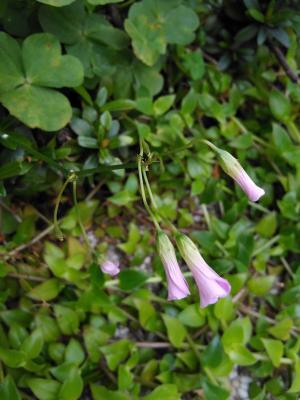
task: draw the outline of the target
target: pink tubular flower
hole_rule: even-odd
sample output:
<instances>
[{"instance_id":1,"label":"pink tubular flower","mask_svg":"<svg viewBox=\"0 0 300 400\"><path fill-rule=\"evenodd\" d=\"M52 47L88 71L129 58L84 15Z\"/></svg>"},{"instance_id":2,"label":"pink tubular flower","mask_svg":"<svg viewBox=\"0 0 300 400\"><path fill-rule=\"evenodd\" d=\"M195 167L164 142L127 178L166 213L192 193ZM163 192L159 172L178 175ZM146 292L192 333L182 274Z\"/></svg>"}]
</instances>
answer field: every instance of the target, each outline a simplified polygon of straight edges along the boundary
<instances>
[{"instance_id":1,"label":"pink tubular flower","mask_svg":"<svg viewBox=\"0 0 300 400\"><path fill-rule=\"evenodd\" d=\"M176 257L174 248L172 244L167 235L163 232L159 230L157 238L157 246L158 252L165 270L166 275L168 283L168 300L176 300L184 298L190 294L188 286L186 281L179 267Z\"/></svg>"},{"instance_id":2,"label":"pink tubular flower","mask_svg":"<svg viewBox=\"0 0 300 400\"><path fill-rule=\"evenodd\" d=\"M178 248L183 258L186 262L192 273L198 287L200 295L200 306L203 308L210 304L213 304L217 302L219 298L226 297L230 292L231 288L229 282L221 277L211 268L207 264L199 252L195 244L186 235L178 234L176 240Z\"/></svg>"},{"instance_id":3,"label":"pink tubular flower","mask_svg":"<svg viewBox=\"0 0 300 400\"><path fill-rule=\"evenodd\" d=\"M218 148L217 152L221 160L221 165L224 171L231 177L235 180L251 201L255 202L259 200L265 193L263 189L256 185L240 164L238 160L232 156L229 152L219 149Z\"/></svg>"},{"instance_id":4,"label":"pink tubular flower","mask_svg":"<svg viewBox=\"0 0 300 400\"><path fill-rule=\"evenodd\" d=\"M113 276L117 275L120 271L119 267L119 263L118 262L114 262L107 260L106 261L102 263L101 268L102 272L105 273L109 274L109 275Z\"/></svg>"}]
</instances>

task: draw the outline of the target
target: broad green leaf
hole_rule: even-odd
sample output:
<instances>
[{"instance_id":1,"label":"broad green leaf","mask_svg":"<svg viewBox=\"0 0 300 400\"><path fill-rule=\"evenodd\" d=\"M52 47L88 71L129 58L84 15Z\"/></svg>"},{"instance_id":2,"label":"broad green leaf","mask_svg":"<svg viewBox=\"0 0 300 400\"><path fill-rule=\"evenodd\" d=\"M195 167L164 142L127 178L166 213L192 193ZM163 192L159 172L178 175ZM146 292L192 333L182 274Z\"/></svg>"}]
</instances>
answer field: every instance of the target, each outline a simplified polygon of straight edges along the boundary
<instances>
[{"instance_id":1,"label":"broad green leaf","mask_svg":"<svg viewBox=\"0 0 300 400\"><path fill-rule=\"evenodd\" d=\"M25 174L29 171L31 167L30 164L24 162L18 161L12 161L10 162L5 164L0 167L0 180L3 180L12 177Z\"/></svg>"},{"instance_id":2,"label":"broad green leaf","mask_svg":"<svg viewBox=\"0 0 300 400\"><path fill-rule=\"evenodd\" d=\"M205 366L213 368L217 367L221 362L223 357L224 352L222 344L220 340L219 336L215 336L210 342L205 349L202 355L202 361Z\"/></svg>"},{"instance_id":3,"label":"broad green leaf","mask_svg":"<svg viewBox=\"0 0 300 400\"><path fill-rule=\"evenodd\" d=\"M264 237L268 238L273 236L276 230L277 226L277 217L275 212L271 212L262 218L256 226L256 228L255 228L258 233Z\"/></svg>"},{"instance_id":4,"label":"broad green leaf","mask_svg":"<svg viewBox=\"0 0 300 400\"><path fill-rule=\"evenodd\" d=\"M300 389L300 359L297 359L295 365L295 370L292 383L290 389L289 387L288 393L298 393L299 395Z\"/></svg>"},{"instance_id":5,"label":"broad green leaf","mask_svg":"<svg viewBox=\"0 0 300 400\"><path fill-rule=\"evenodd\" d=\"M134 51L138 58L146 64L150 66L155 64L161 54L165 54L168 43L177 44L189 44L194 38L194 32L197 28L199 23L198 18L194 11L186 6L180 5L180 1L176 0L169 0L167 3L162 0L158 0L154 2L151 0L145 0L133 4L130 8L128 18L125 22L125 29L131 38Z\"/></svg>"},{"instance_id":6,"label":"broad green leaf","mask_svg":"<svg viewBox=\"0 0 300 400\"><path fill-rule=\"evenodd\" d=\"M28 380L27 384L31 390L38 399L39 400L56 400L58 397L59 389L61 385L60 383L54 380L50 379L33 378Z\"/></svg>"},{"instance_id":7,"label":"broad green leaf","mask_svg":"<svg viewBox=\"0 0 300 400\"><path fill-rule=\"evenodd\" d=\"M276 278L274 277L276 276L263 276L259 277L253 277L249 280L247 285L250 292L258 296L262 296L268 293L272 287Z\"/></svg>"},{"instance_id":8,"label":"broad green leaf","mask_svg":"<svg viewBox=\"0 0 300 400\"><path fill-rule=\"evenodd\" d=\"M0 94L0 100L10 113L27 125L32 128L36 128L38 127L46 131L53 131L57 130L68 123L70 121L72 114L72 110L68 99L62 94L54 90L26 84L14 90Z\"/></svg>"},{"instance_id":9,"label":"broad green leaf","mask_svg":"<svg viewBox=\"0 0 300 400\"><path fill-rule=\"evenodd\" d=\"M83 78L83 72L81 63L77 59L72 56L66 55L61 56L61 47L59 42L56 37L50 34L43 33L29 36L23 43L22 50L22 57L24 66L26 73L26 79L30 84L54 88L69 87L75 87L81 85Z\"/></svg>"},{"instance_id":10,"label":"broad green leaf","mask_svg":"<svg viewBox=\"0 0 300 400\"><path fill-rule=\"evenodd\" d=\"M192 327L200 327L204 325L205 323L205 315L202 309L200 309L198 304L190 304L181 311L178 316L179 321L181 321L185 326Z\"/></svg>"},{"instance_id":11,"label":"broad green leaf","mask_svg":"<svg viewBox=\"0 0 300 400\"><path fill-rule=\"evenodd\" d=\"M187 334L187 332L183 324L176 318L170 316L166 314L162 316L167 329L167 331L168 337L171 343L176 347L181 347L181 346L185 339Z\"/></svg>"},{"instance_id":12,"label":"broad green leaf","mask_svg":"<svg viewBox=\"0 0 300 400\"><path fill-rule=\"evenodd\" d=\"M74 2L76 0L37 0L38 2L52 6L57 7L62 7L70 4Z\"/></svg>"},{"instance_id":13,"label":"broad green leaf","mask_svg":"<svg viewBox=\"0 0 300 400\"><path fill-rule=\"evenodd\" d=\"M0 93L2 93L13 89L17 86L23 83L25 79L22 72L22 61L20 48L18 42L4 32L0 32Z\"/></svg>"},{"instance_id":14,"label":"broad green leaf","mask_svg":"<svg viewBox=\"0 0 300 400\"><path fill-rule=\"evenodd\" d=\"M106 346L102 346L100 351L104 354L108 364L109 368L113 371L117 369L118 365L128 357L132 345L129 341L124 339L112 344Z\"/></svg>"},{"instance_id":15,"label":"broad green leaf","mask_svg":"<svg viewBox=\"0 0 300 400\"><path fill-rule=\"evenodd\" d=\"M158 116L162 115L168 111L171 107L174 102L175 98L175 96L173 95L165 95L167 96L162 96L160 97L154 102L153 107L155 115Z\"/></svg>"},{"instance_id":16,"label":"broad green leaf","mask_svg":"<svg viewBox=\"0 0 300 400\"><path fill-rule=\"evenodd\" d=\"M83 390L83 381L79 371L77 368L72 368L69 375L64 381L61 387L59 392L58 397L61 400L75 400L79 399Z\"/></svg>"},{"instance_id":17,"label":"broad green leaf","mask_svg":"<svg viewBox=\"0 0 300 400\"><path fill-rule=\"evenodd\" d=\"M13 350L0 347L0 360L2 360L5 365L11 368L18 368L24 365L25 364L26 356L24 352L22 351Z\"/></svg>"},{"instance_id":18,"label":"broad green leaf","mask_svg":"<svg viewBox=\"0 0 300 400\"><path fill-rule=\"evenodd\" d=\"M269 96L269 103L272 114L280 121L284 122L288 120L290 116L291 110L291 105L289 99L280 92L278 91L272 91Z\"/></svg>"},{"instance_id":19,"label":"broad green leaf","mask_svg":"<svg viewBox=\"0 0 300 400\"><path fill-rule=\"evenodd\" d=\"M132 269L125 269L121 271L119 275L120 287L123 290L129 291L138 287L142 286L145 281L146 281L147 277L143 272L138 270Z\"/></svg>"},{"instance_id":20,"label":"broad green leaf","mask_svg":"<svg viewBox=\"0 0 300 400\"><path fill-rule=\"evenodd\" d=\"M72 338L71 339L66 347L65 352L65 361L76 365L80 365L84 360L85 359L85 355L80 343L76 339Z\"/></svg>"},{"instance_id":21,"label":"broad green leaf","mask_svg":"<svg viewBox=\"0 0 300 400\"><path fill-rule=\"evenodd\" d=\"M173 384L165 384L157 387L148 395L147 395L141 398L144 400L180 400L180 396L178 392L177 386Z\"/></svg>"},{"instance_id":22,"label":"broad green leaf","mask_svg":"<svg viewBox=\"0 0 300 400\"><path fill-rule=\"evenodd\" d=\"M93 398L93 400L131 400L130 397L118 391L113 391L108 389L104 386L94 385L96 384L91 384L91 390Z\"/></svg>"},{"instance_id":23,"label":"broad green leaf","mask_svg":"<svg viewBox=\"0 0 300 400\"><path fill-rule=\"evenodd\" d=\"M255 357L244 345L240 344L233 344L230 349L227 353L232 361L237 364L242 366L246 366L254 364L257 360Z\"/></svg>"},{"instance_id":24,"label":"broad green leaf","mask_svg":"<svg viewBox=\"0 0 300 400\"><path fill-rule=\"evenodd\" d=\"M10 375L7 375L4 380L0 383L0 396L1 400L21 400L21 397L13 379Z\"/></svg>"},{"instance_id":25,"label":"broad green leaf","mask_svg":"<svg viewBox=\"0 0 300 400\"><path fill-rule=\"evenodd\" d=\"M282 342L278 340L270 339L261 339L269 357L271 358L272 363L275 367L279 367L281 362L281 358L283 355L284 348Z\"/></svg>"},{"instance_id":26,"label":"broad green leaf","mask_svg":"<svg viewBox=\"0 0 300 400\"><path fill-rule=\"evenodd\" d=\"M268 329L268 332L274 337L281 340L287 340L290 338L290 334L293 324L293 323L292 319L288 318L287 318L277 323L273 326Z\"/></svg>"},{"instance_id":27,"label":"broad green leaf","mask_svg":"<svg viewBox=\"0 0 300 400\"><path fill-rule=\"evenodd\" d=\"M79 319L77 313L73 309L66 307L65 307L58 304L56 305L55 305L54 309L58 324L63 334L68 335L76 334L78 332L79 326Z\"/></svg>"},{"instance_id":28,"label":"broad green leaf","mask_svg":"<svg viewBox=\"0 0 300 400\"><path fill-rule=\"evenodd\" d=\"M227 400L229 399L229 395L228 391L219 386L217 386L206 380L203 383L203 387L205 395L205 398L211 400Z\"/></svg>"},{"instance_id":29,"label":"broad green leaf","mask_svg":"<svg viewBox=\"0 0 300 400\"><path fill-rule=\"evenodd\" d=\"M72 113L71 107L68 99L62 94L49 88L58 88L66 86L71 87L80 85L83 79L83 71L81 63L75 58L71 56L62 56L59 42L55 36L45 33L38 33L27 37L23 43L21 59L21 51L14 39L5 34L0 37L0 48L1 50L1 42L5 42L2 47L7 48L7 41L11 48L10 52L5 51L5 56L0 59L0 78L2 69L15 79L11 80L4 77L8 84L0 88L0 100L11 114L32 128L40 128L47 131L54 131L59 129L65 125L70 121ZM19 74L22 78L16 78L16 70L19 69Z\"/></svg>"},{"instance_id":30,"label":"broad green leaf","mask_svg":"<svg viewBox=\"0 0 300 400\"><path fill-rule=\"evenodd\" d=\"M63 287L62 283L58 280L54 278L52 278L34 287L28 294L28 296L34 299L39 300L48 301L53 299L58 296L59 293Z\"/></svg>"},{"instance_id":31,"label":"broad green leaf","mask_svg":"<svg viewBox=\"0 0 300 400\"><path fill-rule=\"evenodd\" d=\"M37 357L40 353L43 347L44 342L43 337L41 330L37 329L31 333L31 335L26 338L21 347L21 349L25 354L27 359L33 359Z\"/></svg>"}]
</instances>

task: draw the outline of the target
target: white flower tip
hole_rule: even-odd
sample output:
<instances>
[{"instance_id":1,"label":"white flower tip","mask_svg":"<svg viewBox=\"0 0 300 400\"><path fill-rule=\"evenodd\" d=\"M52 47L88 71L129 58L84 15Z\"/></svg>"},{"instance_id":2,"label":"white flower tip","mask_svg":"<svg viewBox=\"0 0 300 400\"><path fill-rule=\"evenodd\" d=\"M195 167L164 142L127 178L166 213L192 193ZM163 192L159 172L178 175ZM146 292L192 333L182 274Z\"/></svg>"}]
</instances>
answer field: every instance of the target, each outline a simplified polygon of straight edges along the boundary
<instances>
[{"instance_id":1,"label":"white flower tip","mask_svg":"<svg viewBox=\"0 0 300 400\"><path fill-rule=\"evenodd\" d=\"M254 202L258 201L265 193L265 190L257 186L257 188L249 193L249 199Z\"/></svg>"},{"instance_id":2,"label":"white flower tip","mask_svg":"<svg viewBox=\"0 0 300 400\"><path fill-rule=\"evenodd\" d=\"M170 282L169 281L168 300L170 301L175 300L179 300L184 298L190 295L190 292L186 283L185 284L181 283L180 286L176 286Z\"/></svg>"}]
</instances>

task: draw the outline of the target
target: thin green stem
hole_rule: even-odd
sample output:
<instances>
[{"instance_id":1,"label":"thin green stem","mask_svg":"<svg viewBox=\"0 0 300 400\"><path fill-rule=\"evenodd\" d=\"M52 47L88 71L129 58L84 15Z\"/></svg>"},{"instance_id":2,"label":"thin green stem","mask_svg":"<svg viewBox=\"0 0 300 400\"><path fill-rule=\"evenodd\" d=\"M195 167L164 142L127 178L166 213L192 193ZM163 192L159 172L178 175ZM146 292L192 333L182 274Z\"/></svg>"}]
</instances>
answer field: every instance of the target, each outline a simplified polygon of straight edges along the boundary
<instances>
[{"instance_id":1,"label":"thin green stem","mask_svg":"<svg viewBox=\"0 0 300 400\"><path fill-rule=\"evenodd\" d=\"M54 227L55 233L58 239L62 241L64 240L64 237L62 232L60 228L59 229L58 216L58 211L62 196L67 186L71 180L71 174L66 180L63 185L57 197L55 206L53 219L54 223Z\"/></svg>"},{"instance_id":2,"label":"thin green stem","mask_svg":"<svg viewBox=\"0 0 300 400\"><path fill-rule=\"evenodd\" d=\"M247 129L241 121L234 116L232 116L231 119L239 128L242 132L243 133L247 133L248 131Z\"/></svg>"},{"instance_id":3,"label":"thin green stem","mask_svg":"<svg viewBox=\"0 0 300 400\"><path fill-rule=\"evenodd\" d=\"M254 251L252 255L254 257L258 255L260 253L269 248L279 240L280 236L278 235L277 235L270 240L259 248Z\"/></svg>"},{"instance_id":4,"label":"thin green stem","mask_svg":"<svg viewBox=\"0 0 300 400\"><path fill-rule=\"evenodd\" d=\"M161 229L157 220L156 219L156 218L151 210L146 197L143 179L142 168L142 164L141 166L143 153L142 148L140 154L138 157L138 172L140 187L141 194L144 205L155 226L157 230L161 230Z\"/></svg>"},{"instance_id":5,"label":"thin green stem","mask_svg":"<svg viewBox=\"0 0 300 400\"><path fill-rule=\"evenodd\" d=\"M74 206L76 211L77 221L80 227L84 240L86 243L89 251L91 252L91 248L90 243L88 238L84 227L82 221L78 205L77 196L77 185L76 176L75 176L72 181L73 189L73 196Z\"/></svg>"},{"instance_id":6,"label":"thin green stem","mask_svg":"<svg viewBox=\"0 0 300 400\"><path fill-rule=\"evenodd\" d=\"M145 181L148 192L150 199L152 207L156 210L158 209L157 205L154 198L151 188L147 175L147 173L145 167L142 167L142 172L144 180Z\"/></svg>"},{"instance_id":7,"label":"thin green stem","mask_svg":"<svg viewBox=\"0 0 300 400\"><path fill-rule=\"evenodd\" d=\"M200 140L207 145L213 150L217 153L219 153L220 150L218 150L220 149L208 140L204 139Z\"/></svg>"}]
</instances>

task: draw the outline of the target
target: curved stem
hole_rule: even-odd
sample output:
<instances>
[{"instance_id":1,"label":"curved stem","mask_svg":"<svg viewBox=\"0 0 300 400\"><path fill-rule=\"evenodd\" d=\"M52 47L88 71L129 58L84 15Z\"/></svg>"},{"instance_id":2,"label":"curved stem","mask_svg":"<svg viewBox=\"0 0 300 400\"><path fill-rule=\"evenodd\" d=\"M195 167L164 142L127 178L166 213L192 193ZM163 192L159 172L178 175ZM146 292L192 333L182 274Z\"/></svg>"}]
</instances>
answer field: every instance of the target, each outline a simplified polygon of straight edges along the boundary
<instances>
[{"instance_id":1,"label":"curved stem","mask_svg":"<svg viewBox=\"0 0 300 400\"><path fill-rule=\"evenodd\" d=\"M76 211L77 221L80 227L84 240L85 241L90 252L91 252L91 248L90 243L88 238L84 227L82 222L79 210L77 198L77 188L76 177L72 180L73 188L73 196L74 206Z\"/></svg>"},{"instance_id":2,"label":"curved stem","mask_svg":"<svg viewBox=\"0 0 300 400\"><path fill-rule=\"evenodd\" d=\"M143 148L141 138L140 140L140 152L138 156L138 172L140 187L141 194L144 205L155 226L157 230L161 230L161 229L157 220L148 203L145 192L143 177L142 168Z\"/></svg>"},{"instance_id":3,"label":"curved stem","mask_svg":"<svg viewBox=\"0 0 300 400\"><path fill-rule=\"evenodd\" d=\"M62 196L67 186L71 180L71 176L69 176L64 183L57 197L54 211L53 220L55 233L57 237L61 242L62 240L63 242L64 238L63 234L59 227L58 220L58 211Z\"/></svg>"},{"instance_id":4,"label":"curved stem","mask_svg":"<svg viewBox=\"0 0 300 400\"><path fill-rule=\"evenodd\" d=\"M145 167L142 167L142 172L144 180L146 184L146 185L149 195L152 206L154 209L158 209L157 205L154 198L151 188L147 175L147 173Z\"/></svg>"}]
</instances>

